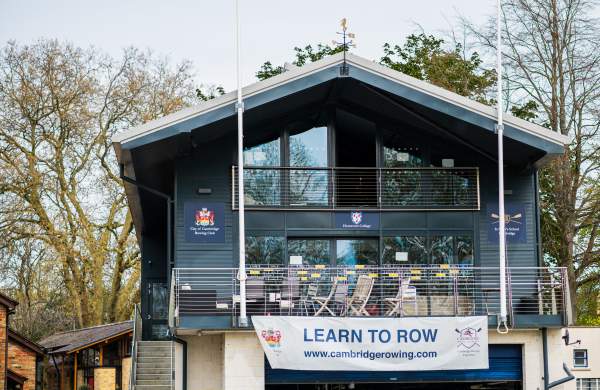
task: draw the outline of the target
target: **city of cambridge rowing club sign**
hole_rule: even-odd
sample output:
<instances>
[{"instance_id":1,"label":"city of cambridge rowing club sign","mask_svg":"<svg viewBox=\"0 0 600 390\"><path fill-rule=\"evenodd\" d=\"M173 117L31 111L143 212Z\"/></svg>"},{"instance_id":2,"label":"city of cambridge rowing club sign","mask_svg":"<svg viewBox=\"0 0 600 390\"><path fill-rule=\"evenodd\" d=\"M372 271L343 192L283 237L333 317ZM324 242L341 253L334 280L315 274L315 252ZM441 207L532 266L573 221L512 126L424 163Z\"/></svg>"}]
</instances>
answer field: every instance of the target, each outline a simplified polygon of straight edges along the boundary
<instances>
[{"instance_id":1,"label":"city of cambridge rowing club sign","mask_svg":"<svg viewBox=\"0 0 600 390\"><path fill-rule=\"evenodd\" d=\"M203 243L224 243L224 213L225 208L223 203L187 202L184 205L185 240L188 242Z\"/></svg>"},{"instance_id":2,"label":"city of cambridge rowing club sign","mask_svg":"<svg viewBox=\"0 0 600 390\"><path fill-rule=\"evenodd\" d=\"M345 318L323 317L259 316L253 316L252 321L259 340L271 366L276 369L335 371L415 371L489 369L487 316L460 317L390 318Z\"/></svg>"}]
</instances>

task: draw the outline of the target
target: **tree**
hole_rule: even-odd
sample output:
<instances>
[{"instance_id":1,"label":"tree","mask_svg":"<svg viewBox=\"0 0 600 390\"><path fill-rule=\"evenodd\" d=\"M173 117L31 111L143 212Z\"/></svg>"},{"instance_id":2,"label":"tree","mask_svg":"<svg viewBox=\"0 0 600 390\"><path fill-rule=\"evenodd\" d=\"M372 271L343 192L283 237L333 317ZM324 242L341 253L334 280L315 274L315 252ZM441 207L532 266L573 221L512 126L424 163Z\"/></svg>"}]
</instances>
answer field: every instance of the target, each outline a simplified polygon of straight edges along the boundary
<instances>
[{"instance_id":1,"label":"tree","mask_svg":"<svg viewBox=\"0 0 600 390\"><path fill-rule=\"evenodd\" d=\"M495 84L495 70L483 68L483 62L477 51L467 55L462 45L457 43L449 49L443 39L421 33L417 35L413 34L407 37L406 41L402 46L385 43L383 47L383 54L379 61L383 65L411 76L431 83L456 93L484 102L488 102L489 89ZM318 43L315 50L312 45L308 45L303 48L295 47L295 59L292 63L297 66L301 66L309 62L313 62L342 51L342 46L334 47ZM275 66L267 60L256 74L258 80L263 80L286 71L284 66Z\"/></svg>"},{"instance_id":2,"label":"tree","mask_svg":"<svg viewBox=\"0 0 600 390\"><path fill-rule=\"evenodd\" d=\"M112 151L111 138L118 129L130 127L181 109L196 99L188 62L173 67L166 61L134 49L126 49L120 59L113 59L92 49L85 50L51 40L42 40L32 45L22 46L10 41L0 53L0 231L5 249L10 243L19 242L39 248L47 268L56 271L68 297L63 308L75 318L77 326L87 326L129 318L134 302L139 299L140 256L117 165Z\"/></svg>"},{"instance_id":3,"label":"tree","mask_svg":"<svg viewBox=\"0 0 600 390\"><path fill-rule=\"evenodd\" d=\"M505 64L509 103L525 109L517 109L517 113L554 131L570 137L571 141L562 156L540 172L542 233L545 260L550 264L566 267L569 279L570 296L575 314L589 315L590 293L597 294L600 281L600 187L597 182L600 171L600 158L598 100L600 92L600 54L597 49L600 43L600 36L596 20L591 17L596 2L585 0L504 0L502 4L504 44L502 48ZM483 47L495 50L495 20L483 28L464 22Z\"/></svg>"},{"instance_id":4,"label":"tree","mask_svg":"<svg viewBox=\"0 0 600 390\"><path fill-rule=\"evenodd\" d=\"M468 57L464 52L463 47L460 43L456 43L453 48L444 48L445 43L443 39L421 33L420 35L409 35L403 46L384 43L383 48L384 54L380 60L381 64L421 80L427 81L433 84L448 90L488 104L489 89L494 85L496 79L494 70L482 68L483 61L477 52L472 52Z\"/></svg>"},{"instance_id":5,"label":"tree","mask_svg":"<svg viewBox=\"0 0 600 390\"><path fill-rule=\"evenodd\" d=\"M307 45L303 48L297 47L294 48L295 54L295 60L291 63L296 66L302 66L309 62L315 62L327 56L333 55L343 51L341 46L335 47L319 43L314 49L312 45ZM270 61L266 61L261 67L259 71L256 73L256 77L260 80L264 80L266 79L282 73L285 71L285 66L273 66Z\"/></svg>"}]
</instances>

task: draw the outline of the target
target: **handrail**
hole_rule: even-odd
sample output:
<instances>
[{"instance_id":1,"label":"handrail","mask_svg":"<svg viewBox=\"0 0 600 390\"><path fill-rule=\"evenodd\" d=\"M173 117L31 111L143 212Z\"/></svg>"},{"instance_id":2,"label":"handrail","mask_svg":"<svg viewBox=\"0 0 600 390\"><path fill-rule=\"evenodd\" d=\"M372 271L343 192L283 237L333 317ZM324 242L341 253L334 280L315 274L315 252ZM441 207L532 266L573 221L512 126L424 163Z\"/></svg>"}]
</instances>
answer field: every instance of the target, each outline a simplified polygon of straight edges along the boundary
<instances>
[{"instance_id":1,"label":"handrail","mask_svg":"<svg viewBox=\"0 0 600 390\"><path fill-rule=\"evenodd\" d=\"M279 265L248 265L250 313L265 315L289 315L306 316L315 314L314 306L320 304L308 295L308 291L318 292L319 296L329 296L337 284L345 285L344 289L337 290L329 306L338 315L342 315L345 303L352 295L358 276L365 275L375 280L374 289L368 300L367 310L371 316L433 316L496 315L499 302L498 267L474 267L469 265L451 264L425 265L396 264L379 266ZM180 316L237 316L240 296L237 290L237 268L174 268L174 292ZM558 267L507 267L510 316L525 314L555 315L565 308L557 307L563 300L565 291L561 287L565 269ZM412 296L402 296L400 289L402 279L412 287ZM510 318L510 325L514 327L514 318Z\"/></svg>"},{"instance_id":2,"label":"handrail","mask_svg":"<svg viewBox=\"0 0 600 390\"><path fill-rule=\"evenodd\" d=\"M420 210L480 210L479 167L301 167L279 166L244 166L244 190L247 208L256 210L273 209L333 210L372 209L384 211L401 209ZM236 181L232 180L232 209L237 209ZM237 175L238 166L232 165L232 178Z\"/></svg>"},{"instance_id":3,"label":"handrail","mask_svg":"<svg viewBox=\"0 0 600 390\"><path fill-rule=\"evenodd\" d=\"M133 323L133 333L131 351L131 366L130 377L129 390L134 390L135 388L136 379L137 357L138 341L141 340L141 314L140 309L138 304L134 304Z\"/></svg>"}]
</instances>

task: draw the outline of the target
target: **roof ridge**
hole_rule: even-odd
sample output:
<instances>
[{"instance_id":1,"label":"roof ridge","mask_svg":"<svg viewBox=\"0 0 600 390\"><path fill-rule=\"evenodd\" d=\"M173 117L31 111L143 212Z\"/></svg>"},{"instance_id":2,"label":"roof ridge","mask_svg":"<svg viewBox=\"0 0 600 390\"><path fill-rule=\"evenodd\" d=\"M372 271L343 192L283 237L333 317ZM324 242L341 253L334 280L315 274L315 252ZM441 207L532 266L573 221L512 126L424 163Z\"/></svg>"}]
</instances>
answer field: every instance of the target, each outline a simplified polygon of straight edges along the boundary
<instances>
[{"instance_id":1,"label":"roof ridge","mask_svg":"<svg viewBox=\"0 0 600 390\"><path fill-rule=\"evenodd\" d=\"M72 330L63 331L55 333L49 337L55 336L56 335L60 335L77 332L104 327L122 324L130 322L132 322L132 320L126 320L124 321L116 322L104 324L97 325L89 327L76 329Z\"/></svg>"}]
</instances>

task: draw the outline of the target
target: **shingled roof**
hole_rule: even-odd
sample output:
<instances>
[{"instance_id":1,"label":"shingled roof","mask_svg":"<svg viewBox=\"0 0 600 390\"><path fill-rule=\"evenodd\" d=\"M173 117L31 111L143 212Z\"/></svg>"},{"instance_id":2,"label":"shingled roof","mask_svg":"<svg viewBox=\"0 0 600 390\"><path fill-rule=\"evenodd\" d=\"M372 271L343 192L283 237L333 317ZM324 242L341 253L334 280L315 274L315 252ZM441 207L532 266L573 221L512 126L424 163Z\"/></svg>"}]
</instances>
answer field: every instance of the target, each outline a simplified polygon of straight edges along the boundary
<instances>
[{"instance_id":1,"label":"shingled roof","mask_svg":"<svg viewBox=\"0 0 600 390\"><path fill-rule=\"evenodd\" d=\"M86 348L115 337L129 333L133 330L133 321L125 321L123 322L102 325L86 328L76 330L57 333L44 339L39 342L50 354L60 354L72 352Z\"/></svg>"}]
</instances>

